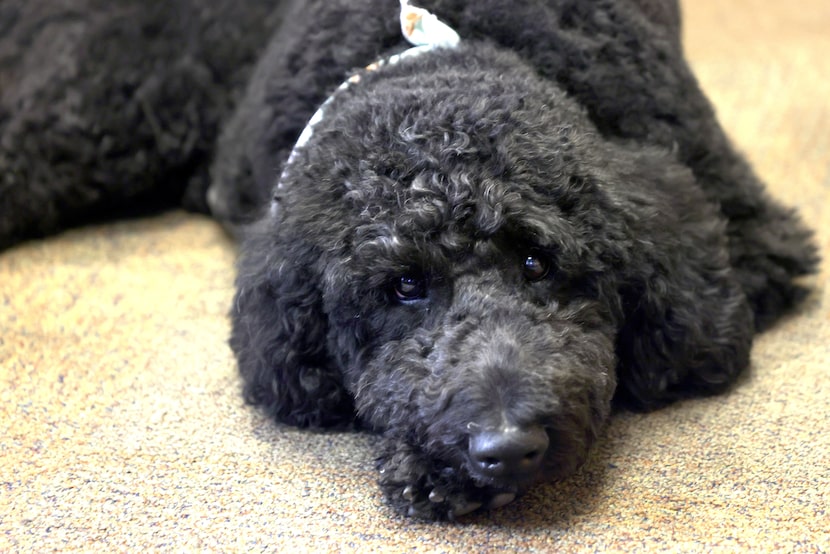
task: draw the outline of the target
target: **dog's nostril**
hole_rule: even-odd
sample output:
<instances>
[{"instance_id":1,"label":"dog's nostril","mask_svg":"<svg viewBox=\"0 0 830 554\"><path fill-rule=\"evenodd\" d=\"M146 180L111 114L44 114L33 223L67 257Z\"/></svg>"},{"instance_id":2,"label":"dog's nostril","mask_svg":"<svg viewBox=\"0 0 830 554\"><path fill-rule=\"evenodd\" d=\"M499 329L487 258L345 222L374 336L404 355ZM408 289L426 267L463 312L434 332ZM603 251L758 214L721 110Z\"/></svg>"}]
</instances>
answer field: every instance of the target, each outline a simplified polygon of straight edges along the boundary
<instances>
[{"instance_id":1,"label":"dog's nostril","mask_svg":"<svg viewBox=\"0 0 830 554\"><path fill-rule=\"evenodd\" d=\"M469 455L475 470L488 477L521 479L532 476L540 466L549 445L549 439L543 427L535 426L524 429L513 427L508 427L479 433L471 437L469 445Z\"/></svg>"}]
</instances>

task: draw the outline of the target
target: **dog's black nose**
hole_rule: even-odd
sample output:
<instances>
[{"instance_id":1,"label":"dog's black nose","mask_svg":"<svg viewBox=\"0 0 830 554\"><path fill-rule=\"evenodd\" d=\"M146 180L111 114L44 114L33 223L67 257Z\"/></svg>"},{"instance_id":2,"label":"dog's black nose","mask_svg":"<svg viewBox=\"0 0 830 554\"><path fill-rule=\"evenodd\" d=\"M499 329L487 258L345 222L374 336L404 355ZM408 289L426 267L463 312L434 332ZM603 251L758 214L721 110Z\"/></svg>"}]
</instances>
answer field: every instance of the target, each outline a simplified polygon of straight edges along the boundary
<instances>
[{"instance_id":1,"label":"dog's black nose","mask_svg":"<svg viewBox=\"0 0 830 554\"><path fill-rule=\"evenodd\" d=\"M496 430L483 432L471 437L469 445L469 453L474 469L486 477L515 479L519 480L531 477L540 466L549 445L548 435L540 425L524 429L517 427L504 427Z\"/></svg>"}]
</instances>

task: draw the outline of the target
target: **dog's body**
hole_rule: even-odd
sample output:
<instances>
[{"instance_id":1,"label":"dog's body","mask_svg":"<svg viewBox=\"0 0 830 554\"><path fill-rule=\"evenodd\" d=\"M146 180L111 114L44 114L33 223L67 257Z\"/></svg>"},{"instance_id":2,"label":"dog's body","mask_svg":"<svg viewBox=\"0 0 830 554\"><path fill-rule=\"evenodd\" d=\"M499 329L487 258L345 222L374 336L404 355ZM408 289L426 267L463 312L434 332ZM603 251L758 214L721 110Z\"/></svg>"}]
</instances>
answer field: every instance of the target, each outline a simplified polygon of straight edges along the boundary
<instances>
[{"instance_id":1,"label":"dog's body","mask_svg":"<svg viewBox=\"0 0 830 554\"><path fill-rule=\"evenodd\" d=\"M500 506L535 478L559 478L576 469L608 416L614 396L646 409L686 396L723 390L747 364L753 332L776 317L797 294L790 278L810 269L814 253L795 217L766 198L757 179L729 145L682 58L674 2L433 1L422 4L457 29L463 43L361 74L361 82L335 95L309 143L295 153L270 211L243 247L232 342L252 402L266 406L278 420L308 427L359 421L383 434L380 481L390 502L401 512L429 518L458 515L481 505ZM282 167L304 123L350 70L403 49L393 1L323 2L304 18L299 11L286 34L274 37L237 119L223 140L247 141L254 146L229 166L276 179L266 168Z\"/></svg>"},{"instance_id":2,"label":"dog's body","mask_svg":"<svg viewBox=\"0 0 830 554\"><path fill-rule=\"evenodd\" d=\"M286 159L311 115L354 69L405 49L394 0L297 1L285 4L285 17L255 68L248 89L220 136L207 200L217 218L235 225L260 215L243 240L231 342L246 384L246 397L286 424L315 427L360 423L382 434L380 468L382 489L397 511L425 518L453 517L481 506L502 506L537 478L563 478L580 464L609 415L613 399L646 410L682 397L723 391L747 365L753 333L774 321L800 294L792 278L811 271L817 263L808 233L793 214L768 198L751 170L730 145L681 55L678 7L672 0L476 0L425 0L420 4L454 27L462 39L456 48L441 48L360 74L360 82L334 95L308 142Z\"/></svg>"},{"instance_id":3,"label":"dog's body","mask_svg":"<svg viewBox=\"0 0 830 554\"><path fill-rule=\"evenodd\" d=\"M247 83L248 71L281 15L275 0L120 0L116 3L105 0L4 0L0 6L0 249L25 239L47 235L89 221L176 203L205 212L208 169L219 127Z\"/></svg>"}]
</instances>

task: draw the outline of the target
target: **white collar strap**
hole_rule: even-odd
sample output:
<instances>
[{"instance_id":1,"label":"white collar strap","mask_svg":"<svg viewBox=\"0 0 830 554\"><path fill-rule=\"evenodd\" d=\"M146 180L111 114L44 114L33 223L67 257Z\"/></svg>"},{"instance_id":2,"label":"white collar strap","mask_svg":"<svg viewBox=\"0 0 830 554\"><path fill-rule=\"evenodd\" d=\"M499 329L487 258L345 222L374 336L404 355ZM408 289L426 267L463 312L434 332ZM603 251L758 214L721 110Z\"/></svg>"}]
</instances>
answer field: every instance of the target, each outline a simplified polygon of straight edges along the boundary
<instances>
[{"instance_id":1,"label":"white collar strap","mask_svg":"<svg viewBox=\"0 0 830 554\"><path fill-rule=\"evenodd\" d=\"M401 31L404 37L413 47L399 54L375 62L365 67L365 71L374 71L383 66L395 64L407 57L419 55L438 47L452 48L457 46L460 42L460 37L451 27L442 22L430 12L424 9L409 5L409 0L400 0L401 9L400 16ZM323 119L326 109L338 93L348 88L353 84L360 82L361 78L360 74L354 74L341 84L335 91L320 107L311 118L297 140L286 162L276 188L282 188L290 166L296 156L297 151L305 145L312 136L314 127Z\"/></svg>"}]
</instances>

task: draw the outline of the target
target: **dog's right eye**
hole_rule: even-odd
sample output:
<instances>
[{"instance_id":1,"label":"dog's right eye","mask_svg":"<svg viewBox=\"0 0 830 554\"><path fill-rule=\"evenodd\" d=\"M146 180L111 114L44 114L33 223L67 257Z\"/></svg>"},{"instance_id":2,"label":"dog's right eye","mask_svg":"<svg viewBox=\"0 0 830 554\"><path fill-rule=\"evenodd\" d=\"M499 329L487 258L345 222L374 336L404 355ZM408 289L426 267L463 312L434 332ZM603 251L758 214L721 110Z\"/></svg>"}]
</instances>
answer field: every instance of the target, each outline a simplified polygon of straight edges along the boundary
<instances>
[{"instance_id":1,"label":"dog's right eye","mask_svg":"<svg viewBox=\"0 0 830 554\"><path fill-rule=\"evenodd\" d=\"M531 282L539 281L540 280L547 276L549 270L548 261L533 252L525 257L523 264L523 273L526 279Z\"/></svg>"},{"instance_id":2,"label":"dog's right eye","mask_svg":"<svg viewBox=\"0 0 830 554\"><path fill-rule=\"evenodd\" d=\"M420 275L402 275L393 285L393 289L394 297L399 301L405 303L425 298L427 290L426 281L424 277Z\"/></svg>"}]
</instances>

